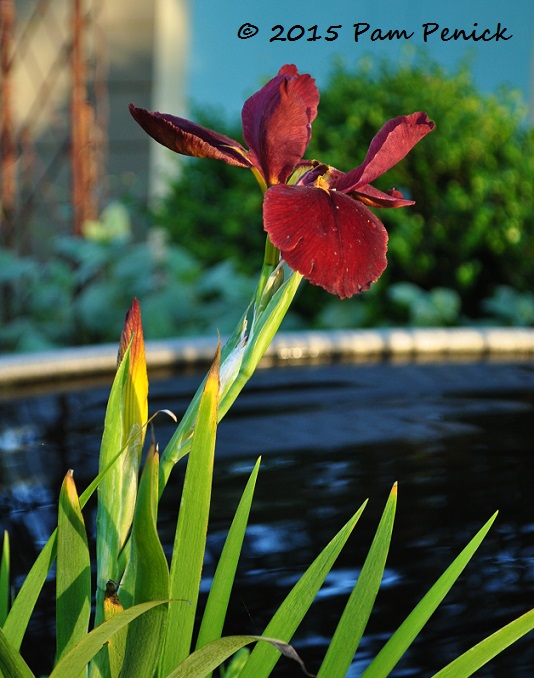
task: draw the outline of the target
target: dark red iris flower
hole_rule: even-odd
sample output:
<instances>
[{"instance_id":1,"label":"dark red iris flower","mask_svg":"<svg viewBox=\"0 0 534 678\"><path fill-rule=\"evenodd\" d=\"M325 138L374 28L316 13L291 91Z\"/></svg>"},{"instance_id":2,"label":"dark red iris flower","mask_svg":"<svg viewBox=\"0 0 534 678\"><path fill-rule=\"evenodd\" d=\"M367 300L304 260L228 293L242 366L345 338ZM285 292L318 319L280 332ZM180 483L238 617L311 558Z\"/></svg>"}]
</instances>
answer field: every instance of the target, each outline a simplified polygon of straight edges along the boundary
<instances>
[{"instance_id":1,"label":"dark red iris flower","mask_svg":"<svg viewBox=\"0 0 534 678\"><path fill-rule=\"evenodd\" d=\"M380 277L386 266L387 231L367 206L395 208L415 204L393 189L386 194L371 186L372 182L401 160L435 126L422 111L388 121L373 139L363 163L347 174L315 161L302 161L311 137L311 125L317 114L319 95L314 79L309 74L299 74L295 65L284 65L274 78L245 102L242 112L243 137L248 149L226 136L182 118L149 111L130 105L130 113L149 135L172 150L184 155L218 159L232 165L251 169L265 192L263 211L264 226L273 245L279 249L284 260L311 282L342 298L349 297L367 288Z\"/></svg>"}]
</instances>

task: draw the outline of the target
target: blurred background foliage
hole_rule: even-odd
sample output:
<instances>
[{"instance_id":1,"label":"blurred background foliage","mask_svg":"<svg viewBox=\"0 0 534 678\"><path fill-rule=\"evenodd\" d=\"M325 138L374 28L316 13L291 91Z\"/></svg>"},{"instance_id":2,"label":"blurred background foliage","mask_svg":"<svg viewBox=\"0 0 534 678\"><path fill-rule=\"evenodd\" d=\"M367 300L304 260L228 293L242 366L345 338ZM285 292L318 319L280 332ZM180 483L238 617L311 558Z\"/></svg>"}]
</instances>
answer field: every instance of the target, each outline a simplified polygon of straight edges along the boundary
<instances>
[{"instance_id":1,"label":"blurred background foliage","mask_svg":"<svg viewBox=\"0 0 534 678\"><path fill-rule=\"evenodd\" d=\"M122 204L109 204L99 222L87 222L83 238L64 236L54 239L52 253L44 264L33 257L18 257L0 249L0 283L5 293L3 304L4 321L0 328L0 345L4 351L30 351L45 350L58 346L70 346L106 342L115 343L123 325L125 312L134 296L141 300L146 338L154 339L219 331L223 333L231 332L251 297L255 286L254 279L239 272L230 259L206 267L182 247L169 242L166 232L161 229L150 229L145 240L133 241L129 213Z\"/></svg>"},{"instance_id":2,"label":"blurred background foliage","mask_svg":"<svg viewBox=\"0 0 534 678\"><path fill-rule=\"evenodd\" d=\"M337 63L323 92L308 155L348 172L362 162L371 139L387 119L424 109L438 126L404 160L374 183L384 191L394 186L416 201L414 207L375 211L390 233L388 270L370 291L343 302L308 284L304 285L284 328L343 328L393 325L534 324L534 132L525 122L527 109L519 94L504 87L496 94L483 94L475 88L467 62L450 73L419 52L399 63L362 59L354 69ZM45 263L0 251L0 281L4 291L0 345L3 350L29 350L50 346L115 340L125 311L134 295L140 298L148 339L231 329L249 299L262 261L265 237L261 221L262 196L251 173L212 160L177 159L177 175L170 180L168 193L148 209L129 200L128 214L123 206L110 205L99 222L86 223L85 239L61 238L54 241L54 254ZM190 116L205 125L241 140L240 120L230 125L213 113L196 111ZM130 216L147 224L145 237L136 242L131 236Z\"/></svg>"}]
</instances>

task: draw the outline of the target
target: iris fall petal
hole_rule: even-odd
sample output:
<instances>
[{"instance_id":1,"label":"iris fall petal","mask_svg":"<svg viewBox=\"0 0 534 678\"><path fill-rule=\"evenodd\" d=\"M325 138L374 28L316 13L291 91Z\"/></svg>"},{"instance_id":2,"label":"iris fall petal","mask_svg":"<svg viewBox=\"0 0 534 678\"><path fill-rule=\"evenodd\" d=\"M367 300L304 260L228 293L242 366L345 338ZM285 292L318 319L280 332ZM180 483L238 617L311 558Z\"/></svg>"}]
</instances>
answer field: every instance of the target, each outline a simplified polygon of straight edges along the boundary
<instances>
[{"instance_id":1,"label":"iris fall petal","mask_svg":"<svg viewBox=\"0 0 534 678\"><path fill-rule=\"evenodd\" d=\"M266 192L264 200L264 225L273 244L280 249L282 256L289 266L300 273L311 282L342 298L350 297L366 289L379 278L386 267L387 233L383 225L363 204L341 193L314 187L275 185Z\"/></svg>"}]
</instances>

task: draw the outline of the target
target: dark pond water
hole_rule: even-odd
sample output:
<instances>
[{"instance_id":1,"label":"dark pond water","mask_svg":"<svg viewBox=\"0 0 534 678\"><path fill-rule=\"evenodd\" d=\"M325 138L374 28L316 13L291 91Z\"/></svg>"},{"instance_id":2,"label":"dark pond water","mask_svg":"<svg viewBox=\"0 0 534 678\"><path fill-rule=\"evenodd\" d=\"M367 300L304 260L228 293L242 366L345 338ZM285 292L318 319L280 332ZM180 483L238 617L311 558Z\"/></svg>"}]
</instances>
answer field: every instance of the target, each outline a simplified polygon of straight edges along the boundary
<instances>
[{"instance_id":1,"label":"dark pond water","mask_svg":"<svg viewBox=\"0 0 534 678\"><path fill-rule=\"evenodd\" d=\"M282 599L306 567L366 498L371 500L352 537L293 642L311 672L317 669L369 546L393 482L399 481L399 504L387 571L368 630L349 676L357 676L454 557L497 508L501 514L475 558L393 675L398 676L429 676L467 648L534 605L534 362L486 363L335 365L275 368L257 373L219 428L210 540L205 572L208 582L244 484L258 455L263 458L251 520L226 631L260 633ZM73 467L80 492L96 472L103 416L109 385L90 387L79 383L74 390L29 396L0 394L0 527L10 529L17 588L56 521L56 496L65 471ZM150 411L167 407L179 415L184 411L202 375L151 378ZM25 641L35 671L49 671L50 649L36 653L37 642L45 649L53 635L53 580ZM486 677L534 676L534 640L530 635L477 674ZM172 545L182 470L177 467L161 506L163 542ZM156 420L155 435L162 448L174 431L171 421L162 416ZM282 660L274 676L299 676L294 664Z\"/></svg>"}]
</instances>

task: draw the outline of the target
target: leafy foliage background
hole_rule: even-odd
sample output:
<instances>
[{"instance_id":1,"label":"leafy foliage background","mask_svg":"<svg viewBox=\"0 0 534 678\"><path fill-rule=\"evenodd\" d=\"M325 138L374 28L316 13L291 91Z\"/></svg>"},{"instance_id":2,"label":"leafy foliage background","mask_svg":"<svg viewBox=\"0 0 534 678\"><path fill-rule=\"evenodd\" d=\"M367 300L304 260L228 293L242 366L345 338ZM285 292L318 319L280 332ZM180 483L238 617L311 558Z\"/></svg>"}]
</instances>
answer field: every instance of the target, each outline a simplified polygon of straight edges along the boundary
<instances>
[{"instance_id":1,"label":"leafy foliage background","mask_svg":"<svg viewBox=\"0 0 534 678\"><path fill-rule=\"evenodd\" d=\"M468 62L450 73L419 51L397 63L363 58L354 68L337 63L323 91L308 155L347 172L362 163L371 139L388 119L423 109L436 123L436 129L411 151L407 157L374 183L383 190L395 187L417 202L410 208L375 210L390 234L387 270L370 291L343 302L308 284L304 285L283 327L364 327L399 324L422 325L449 325L479 323L532 326L534 319L534 130L526 124L527 108L519 93L503 87L495 94L482 94L474 85ZM249 297L262 263L265 239L261 219L262 195L251 173L216 161L176 157L176 177L170 181L168 194L149 209L124 196L129 207L110 205L99 222L87 224L85 239L50 237L46 260L0 249L0 351L36 350L55 346L114 341L133 295L141 300L149 339L229 330ZM191 118L241 141L241 121L227 122L212 111L197 111ZM142 238L132 237L144 223Z\"/></svg>"}]
</instances>

